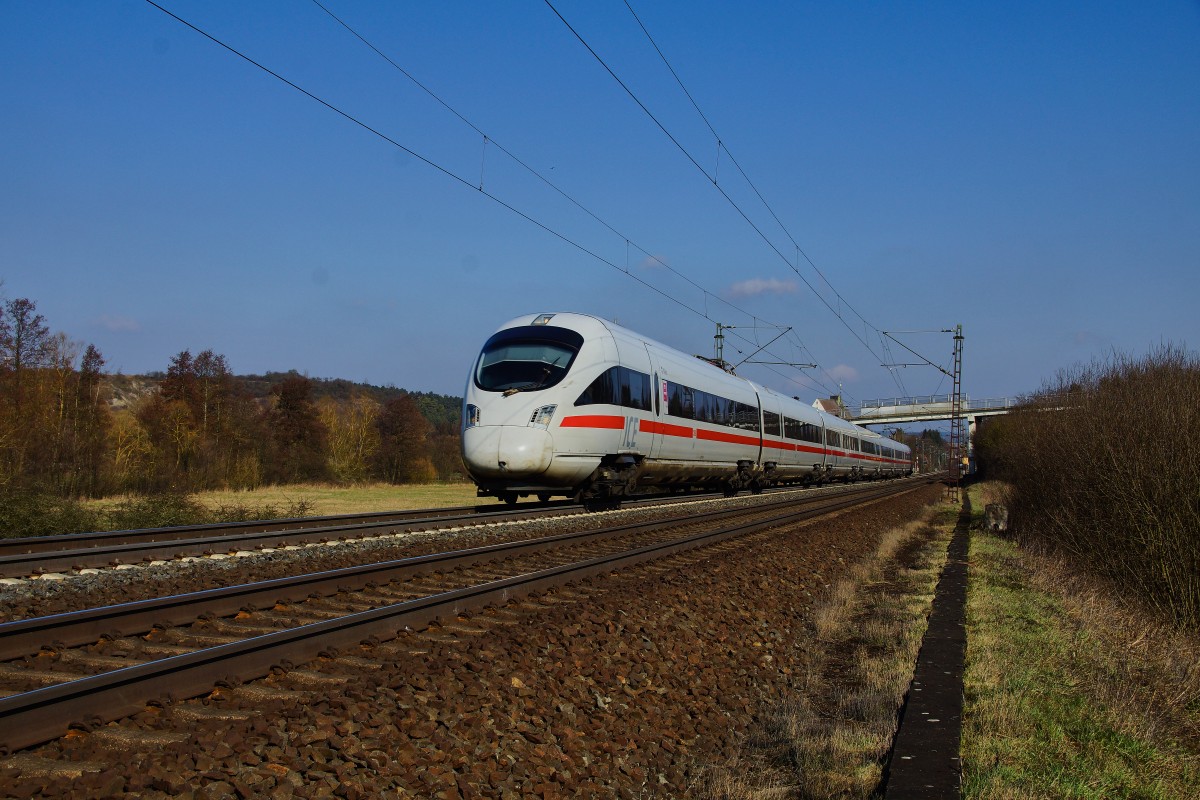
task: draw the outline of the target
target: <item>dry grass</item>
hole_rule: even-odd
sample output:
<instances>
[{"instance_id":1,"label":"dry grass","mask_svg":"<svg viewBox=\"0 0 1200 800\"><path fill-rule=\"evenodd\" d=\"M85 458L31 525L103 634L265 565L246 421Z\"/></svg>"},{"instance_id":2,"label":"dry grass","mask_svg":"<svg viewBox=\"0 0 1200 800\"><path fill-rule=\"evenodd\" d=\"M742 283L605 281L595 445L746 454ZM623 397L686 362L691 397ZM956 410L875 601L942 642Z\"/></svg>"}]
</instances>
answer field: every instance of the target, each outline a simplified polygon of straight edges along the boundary
<instances>
[{"instance_id":1,"label":"dry grass","mask_svg":"<svg viewBox=\"0 0 1200 800\"><path fill-rule=\"evenodd\" d=\"M1103 702L1121 722L1121 728L1130 734L1151 737L1164 735L1177 739L1192 750L1200 763L1200 634L1181 630L1149 615L1141 607L1125 602L1099 581L1072 571L1062 560L1037 556L1025 558L1031 566L1031 583L1038 591L1057 594L1075 633L1075 645L1071 654L1074 660L1090 662L1101 671L1088 682L1088 694Z\"/></svg>"},{"instance_id":2,"label":"dry grass","mask_svg":"<svg viewBox=\"0 0 1200 800\"><path fill-rule=\"evenodd\" d=\"M972 538L972 577L968 608L968 656L963 740L964 796L971 798L1063 797L1122 797L1173 798L1192 797L1200 774L1200 635L1181 631L1121 596L1102 580L1086 576L1061 559L1020 550L1010 541L979 531Z\"/></svg>"},{"instance_id":3,"label":"dry grass","mask_svg":"<svg viewBox=\"0 0 1200 800\"><path fill-rule=\"evenodd\" d=\"M191 494L190 498L206 508L215 509L234 506L287 508L302 504L307 507L309 515L317 516L467 505L497 502L493 499L477 498L474 485L467 483L445 483L401 485L376 483L351 486L340 486L329 484L298 484L266 487L244 491L224 490L204 491ZM88 505L104 510L119 504L124 499L119 497L93 501Z\"/></svg>"},{"instance_id":4,"label":"dry grass","mask_svg":"<svg viewBox=\"0 0 1200 800\"><path fill-rule=\"evenodd\" d=\"M775 758L747 758L712 770L703 796L731 800L767 800L774 798L872 797L880 785L883 763L896 729L898 713L911 678L931 602L956 517L956 508L946 505L929 508L924 519L886 533L873 554L851 568L846 577L833 586L811 615L812 637L805 661L798 666L796 694L780 706L769 723L762 750Z\"/></svg>"}]
</instances>

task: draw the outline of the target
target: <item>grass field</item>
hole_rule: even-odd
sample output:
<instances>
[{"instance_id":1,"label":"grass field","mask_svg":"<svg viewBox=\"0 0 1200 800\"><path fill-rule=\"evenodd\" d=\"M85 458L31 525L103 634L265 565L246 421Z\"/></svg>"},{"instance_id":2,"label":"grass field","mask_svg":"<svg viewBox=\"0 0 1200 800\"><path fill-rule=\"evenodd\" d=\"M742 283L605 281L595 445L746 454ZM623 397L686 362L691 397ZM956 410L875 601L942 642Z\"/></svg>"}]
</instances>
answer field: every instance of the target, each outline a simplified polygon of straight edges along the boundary
<instances>
[{"instance_id":1,"label":"grass field","mask_svg":"<svg viewBox=\"0 0 1200 800\"><path fill-rule=\"evenodd\" d=\"M1009 539L976 530L971 541L967 663L962 751L964 798L1193 798L1200 781L1200 644L1195 636L1173 629L1117 598L1107 587L1087 583L1064 564L1019 550ZM971 488L973 507L983 510L985 486Z\"/></svg>"},{"instance_id":2,"label":"grass field","mask_svg":"<svg viewBox=\"0 0 1200 800\"><path fill-rule=\"evenodd\" d=\"M481 502L472 483L450 484L417 484L409 485L375 484L349 487L315 484L306 484L264 488L250 492L217 491L197 493L194 497L197 501L209 507L242 503L255 505L264 504L285 505L302 500L309 504L314 515L319 515L471 505Z\"/></svg>"},{"instance_id":3,"label":"grass field","mask_svg":"<svg viewBox=\"0 0 1200 800\"><path fill-rule=\"evenodd\" d=\"M236 505L289 507L303 501L309 508L311 514L319 516L365 512L445 507L497 502L493 498L477 499L475 485L466 483L396 485L383 483L349 487L315 484L267 487L252 491L212 491L195 493L192 498L208 508Z\"/></svg>"},{"instance_id":4,"label":"grass field","mask_svg":"<svg viewBox=\"0 0 1200 800\"><path fill-rule=\"evenodd\" d=\"M237 507L252 509L289 509L303 506L306 515L314 516L483 504L499 502L492 498L477 498L475 485L465 483L396 485L380 483L347 487L325 484L299 484L283 486L271 486L249 491L220 490L196 492L188 498L209 510ZM107 511L125 502L127 498L113 497L87 502L89 508Z\"/></svg>"}]
</instances>

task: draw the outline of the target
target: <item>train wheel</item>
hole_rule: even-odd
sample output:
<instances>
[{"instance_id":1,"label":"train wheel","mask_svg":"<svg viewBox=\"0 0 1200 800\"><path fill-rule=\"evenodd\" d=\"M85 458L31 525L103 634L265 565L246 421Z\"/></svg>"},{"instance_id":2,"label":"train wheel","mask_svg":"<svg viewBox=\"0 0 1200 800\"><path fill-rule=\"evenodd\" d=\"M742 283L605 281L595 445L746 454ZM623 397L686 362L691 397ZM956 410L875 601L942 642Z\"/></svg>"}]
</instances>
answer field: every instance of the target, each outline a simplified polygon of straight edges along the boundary
<instances>
[{"instance_id":1,"label":"train wheel","mask_svg":"<svg viewBox=\"0 0 1200 800\"><path fill-rule=\"evenodd\" d=\"M550 493L546 492L537 493L538 501L544 504L549 502L551 498Z\"/></svg>"},{"instance_id":2,"label":"train wheel","mask_svg":"<svg viewBox=\"0 0 1200 800\"><path fill-rule=\"evenodd\" d=\"M500 493L499 498L508 505L515 505L518 501L519 497L517 493L513 492Z\"/></svg>"}]
</instances>

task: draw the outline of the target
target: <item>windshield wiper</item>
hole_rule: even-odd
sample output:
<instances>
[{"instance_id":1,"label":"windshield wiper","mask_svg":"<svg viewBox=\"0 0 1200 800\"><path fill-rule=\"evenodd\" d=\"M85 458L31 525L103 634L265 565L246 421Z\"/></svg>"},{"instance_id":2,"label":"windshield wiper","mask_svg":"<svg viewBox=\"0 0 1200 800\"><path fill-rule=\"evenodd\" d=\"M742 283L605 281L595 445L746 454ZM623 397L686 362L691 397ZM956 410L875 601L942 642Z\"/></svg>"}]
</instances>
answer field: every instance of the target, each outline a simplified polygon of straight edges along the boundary
<instances>
[{"instance_id":1,"label":"windshield wiper","mask_svg":"<svg viewBox=\"0 0 1200 800\"><path fill-rule=\"evenodd\" d=\"M551 373L551 369L547 366L543 371L543 375L541 379L536 382L516 387L511 387L503 392L503 396L507 397L520 392L541 388Z\"/></svg>"},{"instance_id":2,"label":"windshield wiper","mask_svg":"<svg viewBox=\"0 0 1200 800\"><path fill-rule=\"evenodd\" d=\"M506 397L520 392L538 388L539 384L528 384L516 387L510 387L501 394Z\"/></svg>"}]
</instances>

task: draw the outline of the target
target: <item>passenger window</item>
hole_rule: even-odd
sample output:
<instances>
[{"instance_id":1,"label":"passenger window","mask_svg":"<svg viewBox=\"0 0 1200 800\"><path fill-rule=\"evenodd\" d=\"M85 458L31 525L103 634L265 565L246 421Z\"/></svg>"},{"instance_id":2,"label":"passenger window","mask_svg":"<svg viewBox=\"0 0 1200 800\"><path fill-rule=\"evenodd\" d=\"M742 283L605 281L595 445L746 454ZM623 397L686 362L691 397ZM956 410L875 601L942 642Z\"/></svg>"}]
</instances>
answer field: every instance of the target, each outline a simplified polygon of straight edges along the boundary
<instances>
[{"instance_id":1,"label":"passenger window","mask_svg":"<svg viewBox=\"0 0 1200 800\"><path fill-rule=\"evenodd\" d=\"M616 390L614 386L616 367L608 369L600 375L589 385L575 402L576 406L599 404L614 404L616 396Z\"/></svg>"},{"instance_id":2,"label":"passenger window","mask_svg":"<svg viewBox=\"0 0 1200 800\"><path fill-rule=\"evenodd\" d=\"M651 407L650 376L624 367L617 366L605 371L588 386L575 402L576 406L599 404L608 404L649 411Z\"/></svg>"},{"instance_id":3,"label":"passenger window","mask_svg":"<svg viewBox=\"0 0 1200 800\"><path fill-rule=\"evenodd\" d=\"M667 414L674 416L687 419L695 419L693 390L683 385L671 383L668 387L668 403Z\"/></svg>"},{"instance_id":4,"label":"passenger window","mask_svg":"<svg viewBox=\"0 0 1200 800\"><path fill-rule=\"evenodd\" d=\"M777 437L781 435L780 426L780 415L773 412L763 411L763 432L767 435L772 435Z\"/></svg>"}]
</instances>

